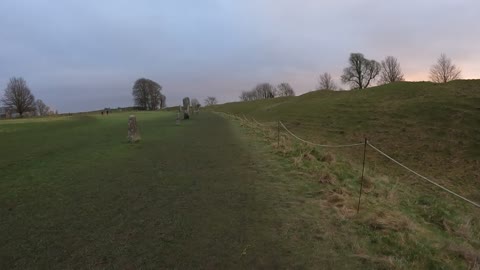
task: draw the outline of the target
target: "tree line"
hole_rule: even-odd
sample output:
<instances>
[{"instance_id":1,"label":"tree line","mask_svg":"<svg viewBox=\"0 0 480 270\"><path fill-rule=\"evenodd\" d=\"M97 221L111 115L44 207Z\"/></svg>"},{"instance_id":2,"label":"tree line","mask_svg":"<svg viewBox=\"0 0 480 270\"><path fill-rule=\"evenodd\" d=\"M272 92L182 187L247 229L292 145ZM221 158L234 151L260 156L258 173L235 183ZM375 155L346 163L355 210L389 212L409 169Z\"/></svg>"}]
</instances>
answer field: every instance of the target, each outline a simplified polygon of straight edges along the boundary
<instances>
[{"instance_id":1,"label":"tree line","mask_svg":"<svg viewBox=\"0 0 480 270\"><path fill-rule=\"evenodd\" d=\"M401 69L399 61L394 56L388 56L382 61L380 63L374 60L367 59L360 53L352 53L349 58L349 66L344 69L341 77L341 81L346 84L350 85L351 89L363 89L369 87L378 78L378 85L386 84L400 81L404 81L404 75ZM440 54L442 55L437 59L437 63L432 66L430 70L430 78L432 82L439 83L444 83L461 78L461 70L451 62L453 61L444 54Z\"/></svg>"},{"instance_id":2,"label":"tree line","mask_svg":"<svg viewBox=\"0 0 480 270\"><path fill-rule=\"evenodd\" d=\"M348 62L348 67L344 68L343 73L340 78L342 83L349 85L351 89L364 89L372 85L376 82L379 84L386 84L400 81L404 81L404 75L401 69L399 61L394 56L388 56L380 62L365 58L363 54L359 53L351 53ZM20 77L11 77L1 101L9 113L16 112L22 117L27 113L29 114L42 116L55 113L40 99L36 99L24 79ZM162 94L162 86L153 80L142 78L136 80L133 86L132 91L135 107L142 110L156 110L166 107L166 96ZM248 101L281 97L295 96L295 92L289 83L284 82L274 86L269 83L261 83L256 85L253 89L246 91L242 91L239 97L241 101ZM461 78L461 69L452 63L451 59L442 53L430 70L430 78L432 82L439 83L444 83ZM339 90L332 77L329 73L324 73L319 76L317 89L322 90ZM214 105L218 103L216 97L207 97L204 101L206 106ZM196 105L200 103L195 99Z\"/></svg>"},{"instance_id":3,"label":"tree line","mask_svg":"<svg viewBox=\"0 0 480 270\"><path fill-rule=\"evenodd\" d=\"M341 82L348 85L352 90L368 88L374 84L381 85L395 82L404 81L404 76L398 59L392 56L388 56L380 62L365 58L363 54L359 53L351 53L348 62L349 65L344 69L340 79ZM239 97L241 101L248 101L286 96L294 96L295 92L288 83L283 83L275 87L268 83L262 83L255 86L251 91L242 91ZM431 67L429 76L432 82L439 83L444 83L461 78L461 71L445 54L441 54L436 63ZM322 73L318 78L317 90L338 90L340 89L336 84L332 76L328 73Z\"/></svg>"},{"instance_id":4,"label":"tree line","mask_svg":"<svg viewBox=\"0 0 480 270\"><path fill-rule=\"evenodd\" d=\"M287 83L281 83L276 87L268 83L260 83L252 89L248 91L242 91L242 92L239 98L243 101L249 101L262 99L266 99L278 97L295 96L295 93L292 87Z\"/></svg>"},{"instance_id":5,"label":"tree line","mask_svg":"<svg viewBox=\"0 0 480 270\"><path fill-rule=\"evenodd\" d=\"M161 109L166 107L166 96L162 92L162 86L158 83L150 79L144 78L140 78L135 81L132 90L132 94L134 102L134 106L138 109L143 110L154 110ZM209 106L214 105L218 103L216 97L208 96L204 101L205 106ZM187 96L188 100L188 104L196 109L200 108L201 105L197 98L193 98L191 101Z\"/></svg>"}]
</instances>

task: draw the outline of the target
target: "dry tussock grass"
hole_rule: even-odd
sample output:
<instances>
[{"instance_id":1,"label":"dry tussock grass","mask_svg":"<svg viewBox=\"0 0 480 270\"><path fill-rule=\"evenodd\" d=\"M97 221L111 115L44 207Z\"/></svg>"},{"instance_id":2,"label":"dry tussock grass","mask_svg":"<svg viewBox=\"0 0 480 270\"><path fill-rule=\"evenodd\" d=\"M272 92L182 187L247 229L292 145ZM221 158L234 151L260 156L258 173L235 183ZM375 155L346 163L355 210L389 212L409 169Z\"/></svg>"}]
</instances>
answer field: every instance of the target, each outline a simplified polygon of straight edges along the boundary
<instances>
[{"instance_id":1,"label":"dry tussock grass","mask_svg":"<svg viewBox=\"0 0 480 270\"><path fill-rule=\"evenodd\" d=\"M336 184L337 182L337 180L335 176L327 172L321 172L319 173L318 174L318 182L324 184Z\"/></svg>"},{"instance_id":2,"label":"dry tussock grass","mask_svg":"<svg viewBox=\"0 0 480 270\"><path fill-rule=\"evenodd\" d=\"M397 212L388 211L378 211L372 214L367 215L363 221L365 223L374 230L386 230L398 232L403 231L414 231L416 228L415 224L409 219L403 215Z\"/></svg>"},{"instance_id":3,"label":"dry tussock grass","mask_svg":"<svg viewBox=\"0 0 480 270\"><path fill-rule=\"evenodd\" d=\"M298 168L302 166L303 162L303 156L299 156L291 158L293 159L293 162L294 166Z\"/></svg>"},{"instance_id":4,"label":"dry tussock grass","mask_svg":"<svg viewBox=\"0 0 480 270\"><path fill-rule=\"evenodd\" d=\"M356 214L356 203L352 196L351 192L344 188L334 188L326 197L326 207L331 207L333 206L337 213L338 217L342 219L349 218L353 218Z\"/></svg>"},{"instance_id":5,"label":"dry tussock grass","mask_svg":"<svg viewBox=\"0 0 480 270\"><path fill-rule=\"evenodd\" d=\"M467 217L462 224L461 224L454 230L454 234L461 237L465 239L471 239L472 235L472 219L471 217Z\"/></svg>"},{"instance_id":6,"label":"dry tussock grass","mask_svg":"<svg viewBox=\"0 0 480 270\"><path fill-rule=\"evenodd\" d=\"M309 161L315 161L318 159L313 155L310 153L312 152L304 152L303 155L303 159Z\"/></svg>"},{"instance_id":7,"label":"dry tussock grass","mask_svg":"<svg viewBox=\"0 0 480 270\"><path fill-rule=\"evenodd\" d=\"M378 266L378 268L383 269L398 269L398 267L396 266L394 258L391 256L372 256L363 253L357 254L356 254L352 256L362 260L371 262Z\"/></svg>"},{"instance_id":8,"label":"dry tussock grass","mask_svg":"<svg viewBox=\"0 0 480 270\"><path fill-rule=\"evenodd\" d=\"M335 160L335 156L330 153L326 153L321 157L320 161L325 162L329 164L335 163L336 159Z\"/></svg>"},{"instance_id":9,"label":"dry tussock grass","mask_svg":"<svg viewBox=\"0 0 480 270\"><path fill-rule=\"evenodd\" d=\"M450 244L447 248L448 251L459 257L463 259L467 262L469 269L474 270L480 270L480 252L471 246L467 244L457 245L459 244Z\"/></svg>"},{"instance_id":10,"label":"dry tussock grass","mask_svg":"<svg viewBox=\"0 0 480 270\"><path fill-rule=\"evenodd\" d=\"M367 175L364 175L363 180L363 187L364 191L368 193L370 191L374 188L374 183L372 179L372 178ZM361 180L360 178L359 181Z\"/></svg>"}]
</instances>

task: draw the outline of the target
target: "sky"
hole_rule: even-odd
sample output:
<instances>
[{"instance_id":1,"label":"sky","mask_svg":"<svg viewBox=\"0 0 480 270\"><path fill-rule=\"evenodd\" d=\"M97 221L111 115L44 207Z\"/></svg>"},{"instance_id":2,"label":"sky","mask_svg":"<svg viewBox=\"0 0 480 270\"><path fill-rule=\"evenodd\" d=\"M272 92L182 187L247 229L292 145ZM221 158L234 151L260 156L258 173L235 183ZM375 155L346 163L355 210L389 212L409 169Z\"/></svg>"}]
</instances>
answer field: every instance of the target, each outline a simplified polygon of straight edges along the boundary
<instances>
[{"instance_id":1,"label":"sky","mask_svg":"<svg viewBox=\"0 0 480 270\"><path fill-rule=\"evenodd\" d=\"M0 0L0 89L4 89L12 76L24 77L35 96L60 112L74 112L100 109L106 107L133 106L132 87L135 80L142 77L149 78L161 84L169 106L179 105L183 97L197 98L201 101L208 96L216 96L220 103L238 100L241 91L249 90L259 83L266 82L276 85L282 82L289 82L298 94L315 90L320 72L329 72L340 85L339 78L351 52L361 52L368 58L380 61L387 56L395 56L399 60L406 79L410 81L428 80L428 71L442 52L462 69L462 78L480 78L480 0L405 0L401 1L367 0L322 1L318 0L173 0L169 1L155 0Z\"/></svg>"}]
</instances>

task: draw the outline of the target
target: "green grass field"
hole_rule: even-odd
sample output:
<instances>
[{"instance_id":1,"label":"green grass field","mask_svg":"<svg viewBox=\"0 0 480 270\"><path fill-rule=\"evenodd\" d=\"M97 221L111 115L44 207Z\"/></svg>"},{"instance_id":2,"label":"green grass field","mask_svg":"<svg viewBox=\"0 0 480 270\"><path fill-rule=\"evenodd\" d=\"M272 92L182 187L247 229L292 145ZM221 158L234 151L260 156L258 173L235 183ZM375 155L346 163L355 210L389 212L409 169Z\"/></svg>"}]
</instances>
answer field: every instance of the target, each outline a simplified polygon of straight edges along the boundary
<instances>
[{"instance_id":1,"label":"green grass field","mask_svg":"<svg viewBox=\"0 0 480 270\"><path fill-rule=\"evenodd\" d=\"M423 83L403 83L351 92L316 92L297 97L214 106L212 110L242 115L239 119L205 111L176 127L174 112L136 112L142 138L141 143L129 144L126 139L128 113L114 113L108 116L96 114L67 117L10 120L0 121L0 241L0 269L253 269L320 269L465 269L478 267L480 258L480 212L406 173L369 150L367 154L367 167L361 212L356 213L361 165L362 148L329 150L303 145L282 132L278 146L275 121L280 119L296 134L316 142L361 142L365 134L375 144L403 162L473 200L479 201L480 81L460 81L442 85ZM264 126L243 118L243 114L249 119L256 118Z\"/></svg>"},{"instance_id":2,"label":"green grass field","mask_svg":"<svg viewBox=\"0 0 480 270\"><path fill-rule=\"evenodd\" d=\"M196 269L314 267L318 264L339 266L358 265L359 261L343 259L349 252L332 252L326 244L313 242L308 228L318 222L312 219L306 220L297 215L299 210L296 206L303 195L297 191L301 186L291 185L289 172L269 154L268 147L248 134L236 124L214 114L204 113L176 127L173 113L136 113L141 131L142 141L136 144L126 144L126 136L128 113L112 114L108 116L90 115L44 119L9 120L0 122L0 169L1 173L0 190L0 269L77 269L82 268L105 269L154 269L163 268Z\"/></svg>"}]
</instances>

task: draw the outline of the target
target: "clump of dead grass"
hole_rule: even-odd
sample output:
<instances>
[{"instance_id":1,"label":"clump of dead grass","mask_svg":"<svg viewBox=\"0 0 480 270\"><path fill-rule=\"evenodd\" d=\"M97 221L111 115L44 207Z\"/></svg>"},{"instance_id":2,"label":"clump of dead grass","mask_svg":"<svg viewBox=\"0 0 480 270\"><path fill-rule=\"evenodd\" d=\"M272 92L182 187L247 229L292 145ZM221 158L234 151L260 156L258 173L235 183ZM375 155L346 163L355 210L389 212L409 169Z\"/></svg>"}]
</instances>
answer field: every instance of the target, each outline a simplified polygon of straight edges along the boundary
<instances>
[{"instance_id":1,"label":"clump of dead grass","mask_svg":"<svg viewBox=\"0 0 480 270\"><path fill-rule=\"evenodd\" d=\"M336 160L334 155L330 153L325 153L320 159L320 161L330 164L334 163Z\"/></svg>"},{"instance_id":2,"label":"clump of dead grass","mask_svg":"<svg viewBox=\"0 0 480 270\"><path fill-rule=\"evenodd\" d=\"M383 269L397 269L397 268L394 262L395 261L393 257L391 256L372 256L363 253L357 254L356 254L352 256L358 258L366 262L371 262L378 266L378 268Z\"/></svg>"},{"instance_id":3,"label":"clump of dead grass","mask_svg":"<svg viewBox=\"0 0 480 270\"><path fill-rule=\"evenodd\" d=\"M480 270L480 252L471 246L467 244L461 244L463 245L455 244L450 244L447 248L448 251L458 257L462 258L467 264L469 268L469 269L476 270Z\"/></svg>"},{"instance_id":4,"label":"clump of dead grass","mask_svg":"<svg viewBox=\"0 0 480 270\"><path fill-rule=\"evenodd\" d=\"M320 172L318 176L318 182L324 184L336 184L337 182L336 177L330 173L328 172Z\"/></svg>"},{"instance_id":5,"label":"clump of dead grass","mask_svg":"<svg viewBox=\"0 0 480 270\"><path fill-rule=\"evenodd\" d=\"M374 230L389 231L399 232L404 231L415 231L415 225L410 219L403 215L399 213L391 211L387 211L381 210L382 211L377 211L372 214L366 216L363 222L367 224L370 228Z\"/></svg>"}]
</instances>

